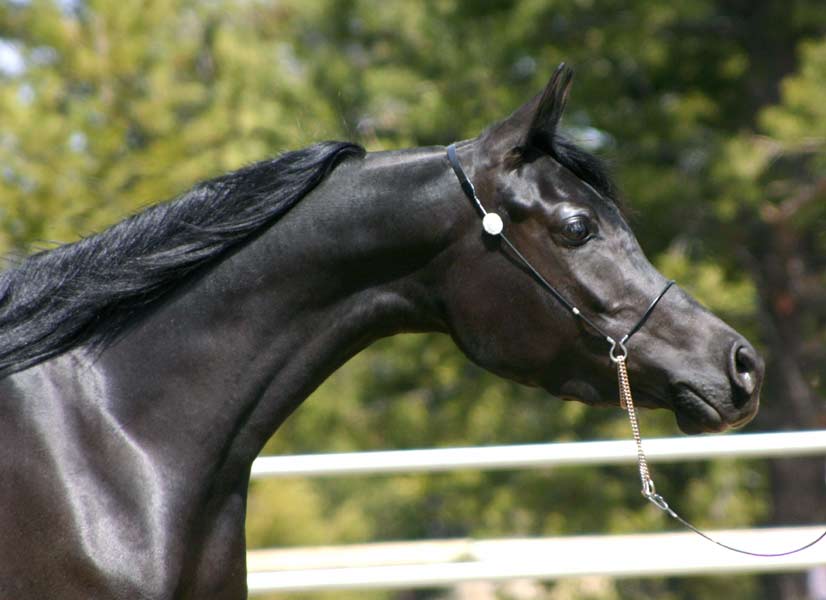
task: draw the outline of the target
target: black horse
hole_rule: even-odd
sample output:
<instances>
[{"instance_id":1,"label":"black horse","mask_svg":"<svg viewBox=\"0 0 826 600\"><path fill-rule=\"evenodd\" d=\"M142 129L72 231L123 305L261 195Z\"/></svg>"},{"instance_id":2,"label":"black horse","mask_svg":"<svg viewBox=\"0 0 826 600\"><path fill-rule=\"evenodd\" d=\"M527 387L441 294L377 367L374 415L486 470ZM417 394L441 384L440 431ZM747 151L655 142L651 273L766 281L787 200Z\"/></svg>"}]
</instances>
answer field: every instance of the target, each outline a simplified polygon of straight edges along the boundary
<instances>
[{"instance_id":1,"label":"black horse","mask_svg":"<svg viewBox=\"0 0 826 600\"><path fill-rule=\"evenodd\" d=\"M0 597L80 599L242 598L246 588L244 522L250 464L277 427L332 372L375 339L405 331L448 332L471 360L507 378L592 404L616 404L616 380L605 339L553 297L501 239L482 231L478 211L469 200L442 147L367 154L357 145L330 142L315 145L201 184L179 198L129 218L101 234L33 256L0 276L0 589ZM599 162L560 136L557 129L571 78L561 67L541 94L477 138L457 144L457 157L487 211L497 211L513 244L554 287L604 331L620 334L630 329L666 282L645 258L622 215L611 184ZM747 422L756 412L763 363L746 340L676 287L670 289L633 341L628 362L638 404L672 409L685 432L718 431Z\"/></svg>"}]
</instances>

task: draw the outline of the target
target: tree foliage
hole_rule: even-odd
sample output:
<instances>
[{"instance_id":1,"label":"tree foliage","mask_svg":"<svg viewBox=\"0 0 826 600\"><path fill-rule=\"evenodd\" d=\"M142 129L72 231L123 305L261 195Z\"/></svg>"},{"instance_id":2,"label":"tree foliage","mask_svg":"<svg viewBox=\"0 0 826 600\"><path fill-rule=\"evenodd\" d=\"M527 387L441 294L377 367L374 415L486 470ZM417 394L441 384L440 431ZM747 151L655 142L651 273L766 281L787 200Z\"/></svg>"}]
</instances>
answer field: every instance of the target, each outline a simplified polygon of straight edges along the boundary
<instances>
[{"instance_id":1,"label":"tree foliage","mask_svg":"<svg viewBox=\"0 0 826 600\"><path fill-rule=\"evenodd\" d=\"M359 0L223 0L195 1L17 0L0 4L0 96L0 252L14 254L95 231L148 203L168 198L202 179L284 150L331 137L361 142L371 150L437 144L474 136L538 91L559 61L570 61L578 71L565 124L571 135L609 159L634 210L632 224L656 265L759 344L770 362L759 429L826 427L826 158L826 6L819 0L662 2L599 0L517 0L390 2ZM441 475L264 482L252 485L248 534L253 547L465 536L521 536L657 530L673 526L641 503L633 469L604 467L531 472L460 472ZM627 426L620 413L563 402L488 375L468 363L443 336L425 335L388 339L358 356L317 391L270 442L267 451L281 453L511 443L625 437ZM821 459L787 463L720 462L656 467L658 483L690 518L707 527L825 520ZM711 578L608 582L594 598L801 597L800 578ZM645 435L677 434L670 415L650 412L642 417ZM548 584L548 598L563 598L571 586ZM376 591L352 597L396 597Z\"/></svg>"}]
</instances>

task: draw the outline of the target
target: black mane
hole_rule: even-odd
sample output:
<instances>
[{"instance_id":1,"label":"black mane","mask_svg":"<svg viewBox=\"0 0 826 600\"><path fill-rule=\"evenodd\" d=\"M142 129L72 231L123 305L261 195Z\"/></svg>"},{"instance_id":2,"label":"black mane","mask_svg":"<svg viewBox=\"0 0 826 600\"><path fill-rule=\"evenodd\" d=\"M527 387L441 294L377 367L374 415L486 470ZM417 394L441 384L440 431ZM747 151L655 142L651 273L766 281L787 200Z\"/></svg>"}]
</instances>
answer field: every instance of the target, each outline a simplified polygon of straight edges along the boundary
<instances>
[{"instance_id":1,"label":"black mane","mask_svg":"<svg viewBox=\"0 0 826 600\"><path fill-rule=\"evenodd\" d=\"M199 184L172 202L156 205L117 224L100 234L33 255L11 270L0 274L0 377L21 370L82 344L104 342L124 327L135 312L165 296L194 271L218 259L278 219L325 178L344 157L365 155L362 147L344 142L325 142L301 150L290 152Z\"/></svg>"},{"instance_id":2,"label":"black mane","mask_svg":"<svg viewBox=\"0 0 826 600\"><path fill-rule=\"evenodd\" d=\"M505 162L508 167L514 169L524 163L530 162L544 156L549 156L580 179L592 187L603 197L617 206L620 211L624 213L626 209L618 193L618 189L613 180L606 164L602 159L588 152L563 135L554 132L550 140L538 139L516 147L510 150L505 158Z\"/></svg>"},{"instance_id":3,"label":"black mane","mask_svg":"<svg viewBox=\"0 0 826 600\"><path fill-rule=\"evenodd\" d=\"M555 135L551 146L548 151L552 158L579 178L587 183L602 195L618 204L617 189L603 160L596 156L587 152L568 139L560 135Z\"/></svg>"}]
</instances>

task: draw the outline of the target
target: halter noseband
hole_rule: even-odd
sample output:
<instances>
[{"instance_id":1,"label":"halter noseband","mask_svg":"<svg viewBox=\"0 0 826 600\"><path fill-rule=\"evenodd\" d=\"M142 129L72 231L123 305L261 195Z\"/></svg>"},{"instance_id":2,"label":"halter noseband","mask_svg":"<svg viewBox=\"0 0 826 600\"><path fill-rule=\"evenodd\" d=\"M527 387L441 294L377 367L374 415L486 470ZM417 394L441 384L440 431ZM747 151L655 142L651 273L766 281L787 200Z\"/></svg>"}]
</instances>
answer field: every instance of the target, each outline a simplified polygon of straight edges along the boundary
<instances>
[{"instance_id":1,"label":"halter noseband","mask_svg":"<svg viewBox=\"0 0 826 600\"><path fill-rule=\"evenodd\" d=\"M654 299L634 326L622 337L618 341L568 300L551 284L539 272L531 263L514 245L505 234L503 221L497 213L487 211L482 204L476 193L474 186L465 173L457 157L455 143L447 146L447 156L451 166L465 194L474 204L481 215L483 228L486 233L502 240L525 267L548 292L576 317L582 320L592 329L605 338L607 342L611 344L610 357L614 362L625 359L628 355L626 344L633 335L642 328L660 301L675 282L674 280L669 280L661 291Z\"/></svg>"}]
</instances>

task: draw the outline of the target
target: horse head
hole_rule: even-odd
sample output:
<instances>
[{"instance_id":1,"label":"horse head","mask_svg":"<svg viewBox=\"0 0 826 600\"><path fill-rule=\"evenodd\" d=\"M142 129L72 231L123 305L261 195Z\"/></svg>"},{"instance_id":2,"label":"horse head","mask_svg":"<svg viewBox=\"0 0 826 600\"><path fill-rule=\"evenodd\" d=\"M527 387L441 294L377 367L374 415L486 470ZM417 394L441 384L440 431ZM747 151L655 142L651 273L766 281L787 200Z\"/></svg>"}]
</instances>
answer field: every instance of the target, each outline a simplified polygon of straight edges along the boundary
<instances>
[{"instance_id":1,"label":"horse head","mask_svg":"<svg viewBox=\"0 0 826 600\"><path fill-rule=\"evenodd\" d=\"M617 384L606 337L618 340L641 325L627 342L628 364L638 405L672 409L683 432L720 431L746 423L756 414L764 368L762 360L748 341L677 286L668 288L666 278L649 263L627 222L612 185L599 161L563 138L558 129L571 85L572 71L561 64L542 93L477 138L457 145L453 168L466 191L467 216L457 250L465 259L453 261L444 292L448 326L455 341L471 359L491 371L525 384L539 386L564 399L579 400L594 405L617 404ZM500 216L506 238L496 234L500 221L493 216L493 230L484 231L480 217L488 212ZM473 189L462 180L464 172Z\"/></svg>"}]
</instances>

